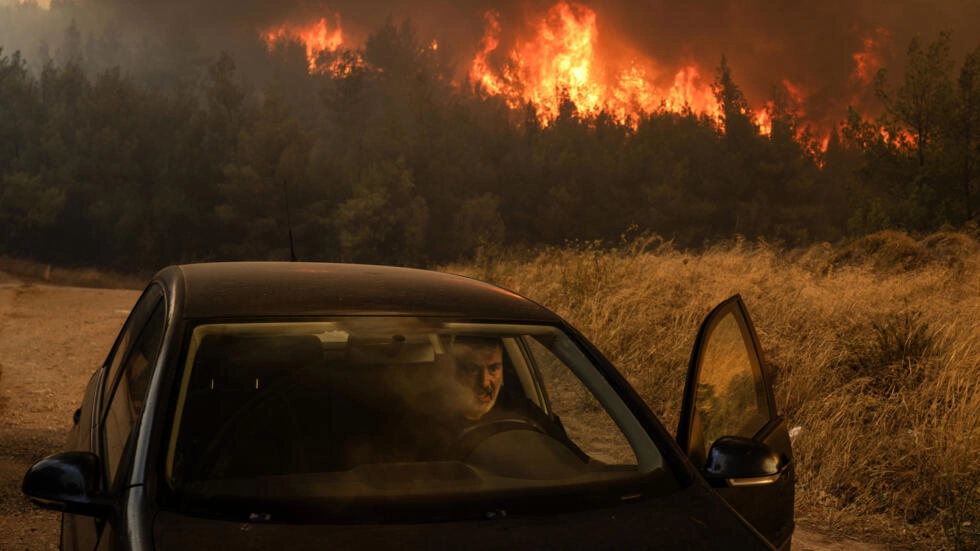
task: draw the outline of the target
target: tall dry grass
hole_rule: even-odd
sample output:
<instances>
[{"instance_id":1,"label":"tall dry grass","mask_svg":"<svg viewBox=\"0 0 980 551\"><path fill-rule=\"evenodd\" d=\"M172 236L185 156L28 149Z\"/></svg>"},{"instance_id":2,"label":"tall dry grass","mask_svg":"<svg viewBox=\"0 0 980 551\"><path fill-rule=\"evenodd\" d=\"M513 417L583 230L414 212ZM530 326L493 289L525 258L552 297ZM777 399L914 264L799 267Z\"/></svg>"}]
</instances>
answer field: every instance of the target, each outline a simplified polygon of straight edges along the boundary
<instances>
[{"instance_id":1,"label":"tall dry grass","mask_svg":"<svg viewBox=\"0 0 980 551\"><path fill-rule=\"evenodd\" d=\"M749 307L776 381L778 404L796 430L794 449L798 467L797 519L888 542L926 548L980 549L980 246L975 235L942 232L917 241L899 232L881 232L840 248L823 245L792 251L738 240L695 254L675 250L670 243L653 238L634 240L613 251L586 244L522 255L482 254L470 263L447 269L491 281L523 294L556 311L584 332L620 369L671 429L675 427L686 366L698 323L715 304L738 292Z\"/></svg>"}]
</instances>

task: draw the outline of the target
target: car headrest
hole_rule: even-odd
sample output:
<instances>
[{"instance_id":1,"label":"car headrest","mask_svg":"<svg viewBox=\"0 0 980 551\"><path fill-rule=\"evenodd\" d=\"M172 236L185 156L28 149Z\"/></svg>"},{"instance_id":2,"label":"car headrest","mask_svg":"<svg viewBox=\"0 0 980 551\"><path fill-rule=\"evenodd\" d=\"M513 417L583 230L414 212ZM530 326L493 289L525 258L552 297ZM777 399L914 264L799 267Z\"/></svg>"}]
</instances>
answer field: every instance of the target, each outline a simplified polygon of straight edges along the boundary
<instances>
[{"instance_id":1,"label":"car headrest","mask_svg":"<svg viewBox=\"0 0 980 551\"><path fill-rule=\"evenodd\" d=\"M256 388L290 372L319 363L323 357L322 345L315 335L288 335L262 336L222 335L206 335L202 340L195 357L191 385L195 389Z\"/></svg>"}]
</instances>

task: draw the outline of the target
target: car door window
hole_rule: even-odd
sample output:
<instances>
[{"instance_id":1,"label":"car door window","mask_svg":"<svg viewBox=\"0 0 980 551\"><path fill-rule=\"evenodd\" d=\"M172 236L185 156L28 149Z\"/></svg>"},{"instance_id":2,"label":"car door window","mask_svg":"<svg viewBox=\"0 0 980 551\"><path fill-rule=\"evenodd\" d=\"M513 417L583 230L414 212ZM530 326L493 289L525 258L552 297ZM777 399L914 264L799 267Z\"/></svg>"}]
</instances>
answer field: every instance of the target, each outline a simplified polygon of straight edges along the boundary
<instances>
[{"instance_id":1,"label":"car door window","mask_svg":"<svg viewBox=\"0 0 980 551\"><path fill-rule=\"evenodd\" d=\"M118 467L119 461L133 425L141 413L149 379L159 351L163 336L165 321L165 306L163 300L158 300L149 318L135 339L131 348L125 355L121 375L110 398L103 422L104 452L107 469L108 480L113 480Z\"/></svg>"},{"instance_id":2,"label":"car door window","mask_svg":"<svg viewBox=\"0 0 980 551\"><path fill-rule=\"evenodd\" d=\"M105 364L109 369L103 380L101 403L103 414L110 395L114 388L124 361L132 347L134 338L146 324L149 317L162 297L162 292L159 287L153 285L146 290L137 302L122 329Z\"/></svg>"},{"instance_id":3,"label":"car door window","mask_svg":"<svg viewBox=\"0 0 980 551\"><path fill-rule=\"evenodd\" d=\"M759 364L746 330L731 310L721 317L711 329L704 347L696 393L696 411L701 418L705 442L705 449L709 449L716 439L722 436L739 436L751 438L767 424L771 417L766 389Z\"/></svg>"},{"instance_id":4,"label":"car door window","mask_svg":"<svg viewBox=\"0 0 980 551\"><path fill-rule=\"evenodd\" d=\"M607 464L636 465L637 460L633 450L626 438L592 392L575 377L570 377L566 365L549 349L536 339L523 339L527 350L547 392L551 412L562 425L568 436L590 457Z\"/></svg>"}]
</instances>

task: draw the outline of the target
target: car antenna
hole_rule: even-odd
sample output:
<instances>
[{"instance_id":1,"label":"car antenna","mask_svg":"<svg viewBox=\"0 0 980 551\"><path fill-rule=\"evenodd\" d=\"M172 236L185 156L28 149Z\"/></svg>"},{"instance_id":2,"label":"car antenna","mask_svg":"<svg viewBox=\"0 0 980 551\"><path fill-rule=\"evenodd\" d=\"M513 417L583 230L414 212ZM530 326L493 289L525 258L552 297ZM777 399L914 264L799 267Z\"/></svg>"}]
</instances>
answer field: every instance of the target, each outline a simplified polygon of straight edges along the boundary
<instances>
[{"instance_id":1,"label":"car antenna","mask_svg":"<svg viewBox=\"0 0 980 551\"><path fill-rule=\"evenodd\" d=\"M289 206L288 185L288 180L284 178L283 183L284 200L285 206L290 252L290 262L297 262L297 259L295 251Z\"/></svg>"}]
</instances>

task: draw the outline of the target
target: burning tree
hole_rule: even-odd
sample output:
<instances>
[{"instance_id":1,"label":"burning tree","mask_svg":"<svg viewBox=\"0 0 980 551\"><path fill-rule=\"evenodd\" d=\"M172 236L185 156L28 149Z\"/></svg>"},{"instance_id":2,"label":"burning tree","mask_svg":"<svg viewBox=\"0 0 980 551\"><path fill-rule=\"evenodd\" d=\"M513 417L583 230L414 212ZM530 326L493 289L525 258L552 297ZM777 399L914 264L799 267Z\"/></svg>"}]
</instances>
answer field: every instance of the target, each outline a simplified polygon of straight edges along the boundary
<instances>
[{"instance_id":1,"label":"burning tree","mask_svg":"<svg viewBox=\"0 0 980 551\"><path fill-rule=\"evenodd\" d=\"M568 240L615 242L631 227L659 233L686 247L738 235L778 240L790 245L836 239L886 227L931 230L945 223L961 224L975 217L980 54L968 55L957 78L945 35L936 45L912 44L903 81L878 80L885 115L875 119L856 109L833 133L810 99L818 93L797 79L779 78L766 102L756 101L743 85L743 69L724 56L713 75L691 60L669 62L609 46L611 31L595 9L561 0L522 19L491 12L467 48L392 18L365 34L334 12L267 20L252 30L245 46L181 68L188 73L105 71L93 74L90 56L62 65L52 61L35 76L16 57L2 56L0 143L0 219L12 228L3 237L2 252L36 254L47 260L153 267L173 260L285 257L284 181L288 181L297 247L302 258L424 263L470 254L482 243L516 246L558 245ZM854 67L849 85L871 87L870 73L884 65L884 31L865 34L843 58ZM186 45L179 59L205 57Z\"/></svg>"}]
</instances>

